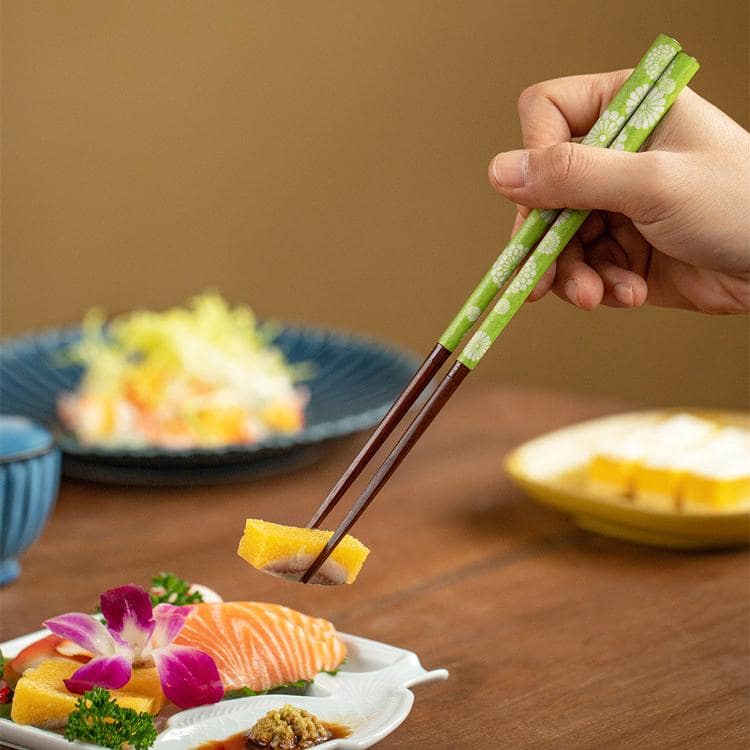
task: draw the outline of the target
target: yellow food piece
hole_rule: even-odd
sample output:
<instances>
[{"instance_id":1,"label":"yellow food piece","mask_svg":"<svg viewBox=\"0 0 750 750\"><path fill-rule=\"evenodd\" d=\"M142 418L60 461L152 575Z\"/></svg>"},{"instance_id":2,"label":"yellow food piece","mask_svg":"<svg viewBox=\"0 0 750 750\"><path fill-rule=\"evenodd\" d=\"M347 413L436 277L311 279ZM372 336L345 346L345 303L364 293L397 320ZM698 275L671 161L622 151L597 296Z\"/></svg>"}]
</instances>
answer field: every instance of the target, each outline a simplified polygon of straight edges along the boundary
<instances>
[{"instance_id":1,"label":"yellow food piece","mask_svg":"<svg viewBox=\"0 0 750 750\"><path fill-rule=\"evenodd\" d=\"M587 468L588 483L594 488L614 491L641 506L668 511L692 509L703 510L707 508L722 509L750 501L750 432L743 428L721 425L716 422L686 414L677 414L653 424L622 433L606 436L596 448Z\"/></svg>"},{"instance_id":2,"label":"yellow food piece","mask_svg":"<svg viewBox=\"0 0 750 750\"><path fill-rule=\"evenodd\" d=\"M633 478L636 462L629 460L621 460L605 455L595 455L588 467L588 478L593 483L605 485L610 489L624 495L628 495L632 492Z\"/></svg>"},{"instance_id":3,"label":"yellow food piece","mask_svg":"<svg viewBox=\"0 0 750 750\"><path fill-rule=\"evenodd\" d=\"M638 464L633 468L632 491L637 500L648 502L653 507L661 507L668 510L674 509L680 496L683 472L677 469L665 467L654 467L647 464Z\"/></svg>"},{"instance_id":4,"label":"yellow food piece","mask_svg":"<svg viewBox=\"0 0 750 750\"><path fill-rule=\"evenodd\" d=\"M78 695L69 692L63 682L82 666L80 662L64 658L53 658L41 662L37 667L26 670L16 686L11 709L11 719L18 724L27 724L43 728L59 728L66 724L68 715L74 710ZM163 705L165 700L163 694L157 697L153 684L156 668L134 670L134 676L123 689L109 691L120 706L131 708L139 712L157 713ZM144 694L136 694L135 689L144 690Z\"/></svg>"},{"instance_id":5,"label":"yellow food piece","mask_svg":"<svg viewBox=\"0 0 750 750\"><path fill-rule=\"evenodd\" d=\"M332 535L332 531L284 526L257 519L247 519L243 536L239 542L238 554L256 569L297 580L323 548ZM354 537L347 534L333 552L329 559L330 576L338 579L325 582L334 583L353 583L362 567L370 550Z\"/></svg>"},{"instance_id":6,"label":"yellow food piece","mask_svg":"<svg viewBox=\"0 0 750 750\"><path fill-rule=\"evenodd\" d=\"M142 364L131 368L124 377L124 388L128 397L142 408L152 410L157 408L163 396L166 378L163 368L156 366Z\"/></svg>"},{"instance_id":7,"label":"yellow food piece","mask_svg":"<svg viewBox=\"0 0 750 750\"><path fill-rule=\"evenodd\" d=\"M148 709L150 713L157 714L164 706L167 702L167 698L164 694L159 676L155 667L134 667L132 673L130 681L120 690L136 696L140 696L152 699L152 704L150 709ZM111 691L114 695L121 691Z\"/></svg>"},{"instance_id":8,"label":"yellow food piece","mask_svg":"<svg viewBox=\"0 0 750 750\"><path fill-rule=\"evenodd\" d=\"M200 411L195 415L196 425L199 432L204 435L207 439L211 438L217 442L240 442L246 438L245 424L248 419L244 410L238 407L226 407Z\"/></svg>"},{"instance_id":9,"label":"yellow food piece","mask_svg":"<svg viewBox=\"0 0 750 750\"><path fill-rule=\"evenodd\" d=\"M687 503L703 505L715 508L724 508L750 500L750 476L731 478L718 478L687 473L683 480L681 490L681 497Z\"/></svg>"},{"instance_id":10,"label":"yellow food piece","mask_svg":"<svg viewBox=\"0 0 750 750\"><path fill-rule=\"evenodd\" d=\"M303 412L296 404L280 403L275 403L263 408L261 416L263 421L269 429L283 433L293 433L299 431L303 425Z\"/></svg>"}]
</instances>

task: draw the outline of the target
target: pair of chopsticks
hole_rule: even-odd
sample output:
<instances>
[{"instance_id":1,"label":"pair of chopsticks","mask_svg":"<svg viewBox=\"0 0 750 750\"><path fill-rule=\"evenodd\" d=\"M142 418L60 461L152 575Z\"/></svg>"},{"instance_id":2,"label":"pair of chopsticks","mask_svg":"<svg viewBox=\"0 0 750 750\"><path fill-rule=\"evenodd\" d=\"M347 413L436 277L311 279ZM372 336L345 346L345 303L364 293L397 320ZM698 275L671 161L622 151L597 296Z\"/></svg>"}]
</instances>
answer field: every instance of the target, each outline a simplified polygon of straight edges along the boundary
<instances>
[{"instance_id":1,"label":"pair of chopsticks","mask_svg":"<svg viewBox=\"0 0 750 750\"><path fill-rule=\"evenodd\" d=\"M363 513L465 378L473 370L549 268L589 215L590 211L566 209L539 210L534 208L469 297L411 380L313 516L307 527L317 529L416 401L514 272L518 271L495 305L372 478L356 502L300 580L308 582ZM585 145L637 152L699 68L698 61L682 52L677 41L665 35L659 35L583 140ZM528 259L518 267L530 252Z\"/></svg>"}]
</instances>

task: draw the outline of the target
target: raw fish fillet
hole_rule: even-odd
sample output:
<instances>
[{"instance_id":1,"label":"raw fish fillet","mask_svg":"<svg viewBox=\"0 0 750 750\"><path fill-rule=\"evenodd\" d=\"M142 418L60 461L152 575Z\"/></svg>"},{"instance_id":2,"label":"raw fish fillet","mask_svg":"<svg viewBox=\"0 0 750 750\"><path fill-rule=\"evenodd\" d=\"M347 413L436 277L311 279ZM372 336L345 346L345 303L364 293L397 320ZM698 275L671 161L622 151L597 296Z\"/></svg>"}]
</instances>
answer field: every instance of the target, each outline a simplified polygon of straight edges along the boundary
<instances>
[{"instance_id":1,"label":"raw fish fillet","mask_svg":"<svg viewBox=\"0 0 750 750\"><path fill-rule=\"evenodd\" d=\"M197 648L211 656L217 665L225 691L246 687L258 692L301 680L312 680L319 672L336 670L346 657L346 647L338 636L332 623L324 619L311 617L281 605L253 602L228 602L222 603L202 603L195 606L174 643Z\"/></svg>"}]
</instances>

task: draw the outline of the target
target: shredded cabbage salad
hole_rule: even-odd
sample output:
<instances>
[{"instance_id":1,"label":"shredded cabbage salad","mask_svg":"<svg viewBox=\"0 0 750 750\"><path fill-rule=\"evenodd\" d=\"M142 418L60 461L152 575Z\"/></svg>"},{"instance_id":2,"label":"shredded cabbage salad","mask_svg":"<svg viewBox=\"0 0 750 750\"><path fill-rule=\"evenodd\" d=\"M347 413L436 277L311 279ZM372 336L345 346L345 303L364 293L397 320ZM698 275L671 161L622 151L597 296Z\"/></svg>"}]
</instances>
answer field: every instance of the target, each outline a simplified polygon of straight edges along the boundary
<instances>
[{"instance_id":1,"label":"shredded cabbage salad","mask_svg":"<svg viewBox=\"0 0 750 750\"><path fill-rule=\"evenodd\" d=\"M274 434L291 434L303 429L307 392L297 384L309 373L306 365L289 365L280 349L272 344L273 330L259 325L249 307L231 307L216 293L206 293L190 300L187 305L162 312L137 311L113 320L107 327L100 311L90 311L83 322L83 338L69 349L68 360L84 365L85 371L77 392L62 395L57 406L62 422L84 443L112 446L158 446L170 448L209 447L230 444L252 444Z\"/></svg>"}]
</instances>

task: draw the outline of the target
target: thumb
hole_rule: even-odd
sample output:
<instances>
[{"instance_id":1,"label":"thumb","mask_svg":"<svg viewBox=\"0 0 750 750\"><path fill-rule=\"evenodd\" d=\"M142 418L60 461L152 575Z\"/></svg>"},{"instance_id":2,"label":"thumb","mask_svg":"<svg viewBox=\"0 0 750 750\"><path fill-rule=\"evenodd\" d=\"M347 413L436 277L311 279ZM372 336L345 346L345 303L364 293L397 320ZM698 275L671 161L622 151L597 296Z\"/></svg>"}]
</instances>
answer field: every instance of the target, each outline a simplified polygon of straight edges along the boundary
<instances>
[{"instance_id":1,"label":"thumb","mask_svg":"<svg viewBox=\"0 0 750 750\"><path fill-rule=\"evenodd\" d=\"M654 208L663 204L664 181L657 178L659 171L658 152L630 153L566 142L545 148L509 151L497 155L490 164L489 173L490 181L494 188L514 202L531 207L558 208L599 209L622 213L638 221L652 220Z\"/></svg>"}]
</instances>

